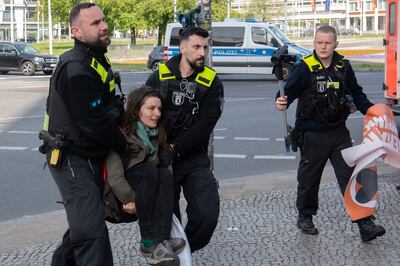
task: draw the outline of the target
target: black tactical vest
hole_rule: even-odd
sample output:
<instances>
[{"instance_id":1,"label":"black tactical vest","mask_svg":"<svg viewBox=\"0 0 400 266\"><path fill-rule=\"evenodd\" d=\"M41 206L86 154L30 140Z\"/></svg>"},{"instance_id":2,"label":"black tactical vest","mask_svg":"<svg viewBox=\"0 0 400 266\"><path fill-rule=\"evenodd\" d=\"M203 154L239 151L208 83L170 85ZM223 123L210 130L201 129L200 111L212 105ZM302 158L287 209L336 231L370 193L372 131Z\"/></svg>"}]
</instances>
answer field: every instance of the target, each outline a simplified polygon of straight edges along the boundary
<instances>
[{"instance_id":1,"label":"black tactical vest","mask_svg":"<svg viewBox=\"0 0 400 266\"><path fill-rule=\"evenodd\" d=\"M296 117L300 119L314 120L322 122L328 125L337 125L345 121L349 113L343 105L344 95L348 94L344 85L344 76L346 68L347 60L342 57L336 64L331 71L327 72L313 54L302 59L303 61L308 67L312 77L312 86L304 91L299 98Z\"/></svg>"}]
</instances>

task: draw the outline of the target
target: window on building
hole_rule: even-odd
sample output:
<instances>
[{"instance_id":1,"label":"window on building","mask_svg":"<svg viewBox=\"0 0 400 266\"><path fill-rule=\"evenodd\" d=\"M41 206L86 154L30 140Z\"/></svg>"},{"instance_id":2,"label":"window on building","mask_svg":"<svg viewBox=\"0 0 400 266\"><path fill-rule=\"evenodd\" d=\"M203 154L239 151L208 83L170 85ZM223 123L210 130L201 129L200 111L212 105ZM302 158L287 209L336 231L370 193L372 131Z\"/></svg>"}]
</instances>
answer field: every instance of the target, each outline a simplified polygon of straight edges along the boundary
<instances>
[{"instance_id":1,"label":"window on building","mask_svg":"<svg viewBox=\"0 0 400 266\"><path fill-rule=\"evenodd\" d=\"M378 0L377 3L377 8L383 10L387 9L386 8L386 0Z\"/></svg>"},{"instance_id":2,"label":"window on building","mask_svg":"<svg viewBox=\"0 0 400 266\"><path fill-rule=\"evenodd\" d=\"M245 28L243 27L214 27L212 30L212 34L213 46L222 46L235 47L239 47L243 45Z\"/></svg>"},{"instance_id":3,"label":"window on building","mask_svg":"<svg viewBox=\"0 0 400 266\"><path fill-rule=\"evenodd\" d=\"M356 2L352 2L350 3L349 4L349 11L356 11L357 5L357 3Z\"/></svg>"}]
</instances>

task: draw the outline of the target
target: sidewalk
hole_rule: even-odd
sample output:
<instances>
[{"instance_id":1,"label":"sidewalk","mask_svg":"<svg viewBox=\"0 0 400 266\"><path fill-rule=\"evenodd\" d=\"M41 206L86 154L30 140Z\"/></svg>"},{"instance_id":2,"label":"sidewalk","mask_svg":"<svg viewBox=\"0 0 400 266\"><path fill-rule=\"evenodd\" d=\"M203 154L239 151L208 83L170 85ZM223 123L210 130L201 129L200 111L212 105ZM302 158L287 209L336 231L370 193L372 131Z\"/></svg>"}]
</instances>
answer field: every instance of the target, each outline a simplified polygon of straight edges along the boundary
<instances>
[{"instance_id":1,"label":"sidewalk","mask_svg":"<svg viewBox=\"0 0 400 266\"><path fill-rule=\"evenodd\" d=\"M387 228L386 235L368 243L361 242L356 224L352 224L344 210L339 190L334 178L333 171L330 167L326 169L320 191L320 209L315 221L321 233L315 236L304 235L296 227L296 211L295 207L296 185L296 171L282 172L221 181L221 210L219 222L210 245L193 255L193 265L367 265L400 265L400 222L398 218L400 210L400 194L395 188L395 184L400 183L400 170L385 166L379 166L379 188L381 192L380 204L377 216L379 222ZM8 266L23 265L49 265L52 253L58 244L66 227L64 212L60 211L0 223L0 265ZM110 235L113 251L115 265L146 265L146 261L137 252L139 237L137 222L132 224L116 225L109 224Z\"/></svg>"}]
</instances>

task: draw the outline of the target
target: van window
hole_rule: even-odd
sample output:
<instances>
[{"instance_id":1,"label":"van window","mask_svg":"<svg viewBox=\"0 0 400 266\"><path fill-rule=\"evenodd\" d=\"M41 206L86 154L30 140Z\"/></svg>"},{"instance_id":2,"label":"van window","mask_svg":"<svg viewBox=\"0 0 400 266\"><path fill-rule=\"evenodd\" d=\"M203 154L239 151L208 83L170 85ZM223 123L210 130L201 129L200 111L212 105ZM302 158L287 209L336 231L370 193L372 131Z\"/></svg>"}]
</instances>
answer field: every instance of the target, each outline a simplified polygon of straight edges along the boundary
<instances>
[{"instance_id":1,"label":"van window","mask_svg":"<svg viewBox=\"0 0 400 266\"><path fill-rule=\"evenodd\" d=\"M396 31L396 5L395 3L391 3L389 7L389 35L391 36L395 35Z\"/></svg>"},{"instance_id":2,"label":"van window","mask_svg":"<svg viewBox=\"0 0 400 266\"><path fill-rule=\"evenodd\" d=\"M239 47L243 45L245 29L244 27L213 27L212 30L212 36L213 46L217 46L215 47L222 46L235 47Z\"/></svg>"},{"instance_id":3,"label":"van window","mask_svg":"<svg viewBox=\"0 0 400 266\"><path fill-rule=\"evenodd\" d=\"M257 27L252 27L252 39L255 44L268 45L268 40L267 36L268 34L265 28Z\"/></svg>"},{"instance_id":4,"label":"van window","mask_svg":"<svg viewBox=\"0 0 400 266\"><path fill-rule=\"evenodd\" d=\"M168 45L173 46L179 46L180 42L180 40L179 31L183 28L179 27L178 27L171 29L170 44Z\"/></svg>"}]
</instances>

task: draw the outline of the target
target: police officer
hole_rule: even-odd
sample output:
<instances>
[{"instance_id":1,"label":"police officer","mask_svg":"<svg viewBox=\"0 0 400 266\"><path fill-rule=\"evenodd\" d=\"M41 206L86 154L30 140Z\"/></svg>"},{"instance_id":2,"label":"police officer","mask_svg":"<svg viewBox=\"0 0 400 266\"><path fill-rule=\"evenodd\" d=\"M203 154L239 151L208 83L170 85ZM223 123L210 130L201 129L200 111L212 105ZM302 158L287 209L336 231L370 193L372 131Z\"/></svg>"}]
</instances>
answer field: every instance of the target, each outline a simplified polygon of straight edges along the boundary
<instances>
[{"instance_id":1,"label":"police officer","mask_svg":"<svg viewBox=\"0 0 400 266\"><path fill-rule=\"evenodd\" d=\"M172 167L174 176L175 188L175 214L180 218L179 202L181 187L188 203L186 211L188 216L188 222L185 229L192 252L200 249L207 245L216 226L219 213L219 198L216 181L210 169L210 162L207 155L208 140L222 112L223 96L223 85L217 76L214 70L204 65L205 55L208 48L207 40L209 32L200 28L189 28L181 31L180 54L172 58L164 64L159 64L159 69L150 76L146 84L159 90L164 99L163 108L167 123L167 131L169 147L160 150L160 164L168 165L173 161Z\"/></svg>"},{"instance_id":2,"label":"police officer","mask_svg":"<svg viewBox=\"0 0 400 266\"><path fill-rule=\"evenodd\" d=\"M71 29L75 39L75 45L72 49L61 55L60 60L50 82L50 88L46 106L46 113L43 131L40 136L44 141L44 145L39 149L47 154L47 161L51 173L60 191L67 216L69 228L64 235L62 243L55 251L52 258L51 265L113 265L113 260L107 227L105 223L102 205L103 173L102 167L106 153L110 150L114 150L121 155L125 152L127 144L125 138L118 128L117 121L119 109L116 103L115 90L115 82L109 61L105 55L107 48L111 41L108 35L108 29L102 10L93 3L82 3L73 7L70 12L70 21Z\"/></svg>"},{"instance_id":3,"label":"police officer","mask_svg":"<svg viewBox=\"0 0 400 266\"><path fill-rule=\"evenodd\" d=\"M276 101L277 110L284 110L296 99L298 99L296 119L293 143L300 147L301 155L297 176L298 184L296 205L298 210L297 226L303 233L313 235L318 234L318 230L313 223L312 216L316 214L318 207L318 192L322 173L328 158L335 171L342 195L343 195L354 168L348 166L341 155L341 150L352 146L350 135L345 123L349 114L357 109L365 115L369 107L373 105L367 98L357 80L349 61L335 51L338 44L336 32L333 27L325 25L317 29L314 41L314 52L300 61L295 67L284 88L285 93L284 97L278 95ZM357 221L362 241L369 241L385 234L385 229L372 221L373 217L368 217Z\"/></svg>"}]
</instances>

